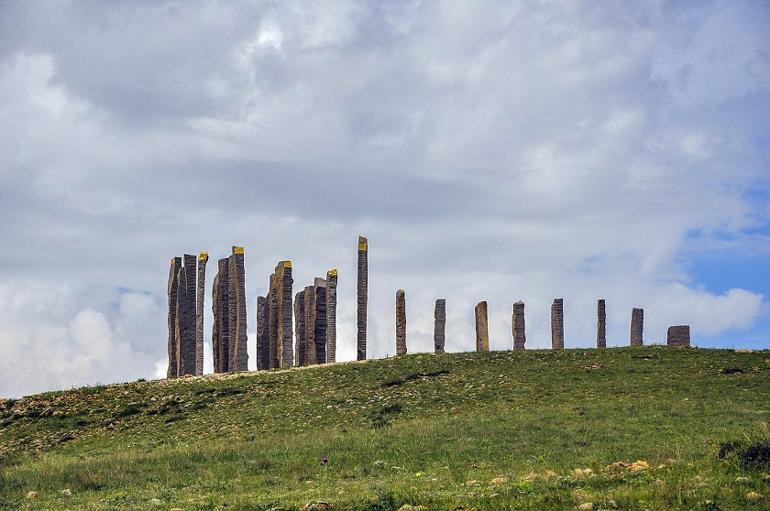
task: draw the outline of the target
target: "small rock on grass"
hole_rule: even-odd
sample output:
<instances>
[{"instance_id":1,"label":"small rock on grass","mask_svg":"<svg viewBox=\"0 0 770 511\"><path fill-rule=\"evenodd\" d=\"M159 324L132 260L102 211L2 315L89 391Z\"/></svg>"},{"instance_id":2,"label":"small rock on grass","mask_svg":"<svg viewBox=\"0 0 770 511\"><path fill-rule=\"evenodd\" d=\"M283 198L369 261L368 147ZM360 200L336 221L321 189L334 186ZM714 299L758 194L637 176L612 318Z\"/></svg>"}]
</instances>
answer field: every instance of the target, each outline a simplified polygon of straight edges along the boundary
<instances>
[{"instance_id":1,"label":"small rock on grass","mask_svg":"<svg viewBox=\"0 0 770 511\"><path fill-rule=\"evenodd\" d=\"M581 503L577 508L581 511L592 511L593 509L593 503L591 502L584 502L586 503Z\"/></svg>"},{"instance_id":2,"label":"small rock on grass","mask_svg":"<svg viewBox=\"0 0 770 511\"><path fill-rule=\"evenodd\" d=\"M28 499L32 500L37 499L38 495L38 492L34 491L29 491L26 496Z\"/></svg>"},{"instance_id":3,"label":"small rock on grass","mask_svg":"<svg viewBox=\"0 0 770 511\"><path fill-rule=\"evenodd\" d=\"M332 505L326 502L322 502L312 502L305 505L302 509L302 511L328 511L334 508Z\"/></svg>"},{"instance_id":4,"label":"small rock on grass","mask_svg":"<svg viewBox=\"0 0 770 511\"><path fill-rule=\"evenodd\" d=\"M756 492L752 491L745 494L745 496L746 500L753 502L757 502L763 498L761 494L760 494Z\"/></svg>"},{"instance_id":5,"label":"small rock on grass","mask_svg":"<svg viewBox=\"0 0 770 511\"><path fill-rule=\"evenodd\" d=\"M61 490L60 494L66 497L70 497L72 496L72 492L71 489L68 488Z\"/></svg>"}]
</instances>

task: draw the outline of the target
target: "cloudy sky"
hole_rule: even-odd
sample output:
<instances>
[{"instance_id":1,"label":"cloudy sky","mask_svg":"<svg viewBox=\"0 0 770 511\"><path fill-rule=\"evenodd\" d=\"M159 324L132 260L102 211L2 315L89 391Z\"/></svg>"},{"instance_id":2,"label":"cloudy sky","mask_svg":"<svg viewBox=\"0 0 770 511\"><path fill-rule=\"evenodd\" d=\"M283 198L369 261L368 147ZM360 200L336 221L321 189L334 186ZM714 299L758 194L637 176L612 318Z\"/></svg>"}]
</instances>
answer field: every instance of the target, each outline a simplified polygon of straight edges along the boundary
<instances>
[{"instance_id":1,"label":"cloudy sky","mask_svg":"<svg viewBox=\"0 0 770 511\"><path fill-rule=\"evenodd\" d=\"M394 295L397 288L406 289L409 351L431 350L434 298L447 298L447 349L452 351L473 349L473 304L489 300L492 349L510 348L511 303L526 301L528 348L550 346L549 309L553 297L564 297L566 347L594 345L596 298L607 298L609 345L627 345L631 307L644 307L646 342L662 342L669 324L692 324L693 342L699 346L770 347L770 4L764 1L624 2L503 1L307 2L4 1L0 9L0 396L163 375L166 362L166 285L169 257L207 249L213 259L227 255L232 244L245 245L251 358L254 366L254 307L278 259L293 260L296 290L332 267L340 268L338 360L354 359L356 239L360 233L370 238L370 357L394 354ZM216 264L209 263L207 300ZM206 342L210 339L211 312L206 317Z\"/></svg>"}]
</instances>

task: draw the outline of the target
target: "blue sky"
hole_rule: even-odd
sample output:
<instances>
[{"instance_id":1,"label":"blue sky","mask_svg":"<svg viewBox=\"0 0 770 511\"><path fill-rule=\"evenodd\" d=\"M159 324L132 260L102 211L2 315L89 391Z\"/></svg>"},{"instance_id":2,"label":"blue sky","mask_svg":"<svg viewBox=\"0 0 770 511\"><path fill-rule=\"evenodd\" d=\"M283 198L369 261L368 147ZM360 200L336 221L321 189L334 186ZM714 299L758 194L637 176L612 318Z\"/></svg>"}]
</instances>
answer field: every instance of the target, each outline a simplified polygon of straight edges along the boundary
<instances>
[{"instance_id":1,"label":"blue sky","mask_svg":"<svg viewBox=\"0 0 770 511\"><path fill-rule=\"evenodd\" d=\"M167 262L171 256L208 250L214 262L235 244L245 246L250 330L254 331L254 305L278 260L293 260L296 290L333 267L339 268L338 361L355 358L355 249L359 233L370 238L370 356L394 354L394 291L406 290L409 351L431 350L434 299L447 298L447 350L473 349L473 306L488 300L492 349L511 347L511 304L521 298L526 304L528 348L550 346L549 309L553 298L564 297L566 347L593 346L596 298L607 298L609 346L627 345L631 308L644 307L646 341L662 342L668 325L690 323L695 345L770 348L770 4L764 1L492 2L393 1L65 1L47 2L0 2L0 232L0 395L16 396L41 390L165 375ZM207 303L206 338L208 355L211 317ZM209 264L207 300L215 265Z\"/></svg>"}]
</instances>

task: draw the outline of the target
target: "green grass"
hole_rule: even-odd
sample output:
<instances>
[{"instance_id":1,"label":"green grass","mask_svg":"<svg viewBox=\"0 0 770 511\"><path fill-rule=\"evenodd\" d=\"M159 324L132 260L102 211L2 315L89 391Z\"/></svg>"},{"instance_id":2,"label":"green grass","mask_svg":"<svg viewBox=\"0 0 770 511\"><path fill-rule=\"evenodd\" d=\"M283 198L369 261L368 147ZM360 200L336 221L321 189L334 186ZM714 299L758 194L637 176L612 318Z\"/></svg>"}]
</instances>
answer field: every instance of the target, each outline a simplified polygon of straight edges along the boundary
<instances>
[{"instance_id":1,"label":"green grass","mask_svg":"<svg viewBox=\"0 0 770 511\"><path fill-rule=\"evenodd\" d=\"M574 509L592 502L594 509L770 509L770 466L744 460L744 448L770 441L770 353L648 347L623 349L433 354L312 368L100 386L39 395L0 404L0 509L154 510L171 508L225 510L300 509L312 502L327 502L337 509L395 510L406 504L432 509ZM609 465L645 461L634 468Z\"/></svg>"}]
</instances>

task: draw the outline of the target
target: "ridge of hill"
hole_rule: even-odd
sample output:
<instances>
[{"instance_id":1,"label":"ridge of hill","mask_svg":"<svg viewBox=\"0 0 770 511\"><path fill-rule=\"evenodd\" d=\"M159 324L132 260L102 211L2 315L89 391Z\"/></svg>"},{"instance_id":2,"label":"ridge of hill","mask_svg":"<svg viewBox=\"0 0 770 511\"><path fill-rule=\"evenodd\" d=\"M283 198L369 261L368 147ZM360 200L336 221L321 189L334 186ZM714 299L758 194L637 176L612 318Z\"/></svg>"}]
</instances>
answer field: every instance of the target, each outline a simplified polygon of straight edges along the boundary
<instances>
[{"instance_id":1,"label":"ridge of hill","mask_svg":"<svg viewBox=\"0 0 770 511\"><path fill-rule=\"evenodd\" d=\"M642 347L632 348L506 351L483 353L417 354L404 357L292 369L137 382L60 391L0 402L0 509L185 509L365 509L396 510L405 505L427 509L768 509L770 494L770 352Z\"/></svg>"}]
</instances>

